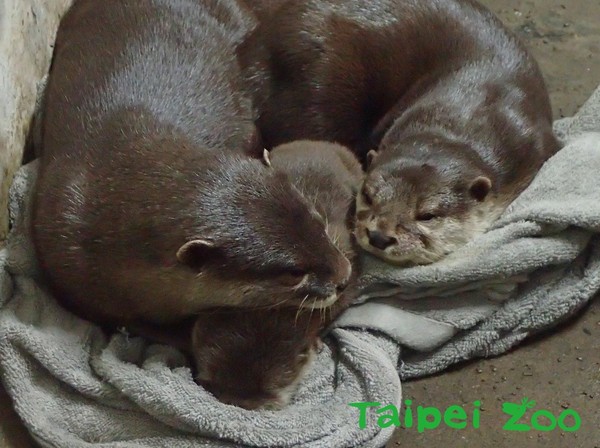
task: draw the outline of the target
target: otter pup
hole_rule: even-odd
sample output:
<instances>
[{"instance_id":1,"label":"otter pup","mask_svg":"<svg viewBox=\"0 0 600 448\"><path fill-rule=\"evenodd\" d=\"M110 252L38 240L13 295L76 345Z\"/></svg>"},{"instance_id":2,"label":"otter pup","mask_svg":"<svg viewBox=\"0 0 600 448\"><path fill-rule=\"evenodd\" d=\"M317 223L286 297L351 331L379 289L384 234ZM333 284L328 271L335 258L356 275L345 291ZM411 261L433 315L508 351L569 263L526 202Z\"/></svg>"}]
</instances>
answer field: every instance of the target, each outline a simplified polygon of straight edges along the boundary
<instances>
[{"instance_id":1,"label":"otter pup","mask_svg":"<svg viewBox=\"0 0 600 448\"><path fill-rule=\"evenodd\" d=\"M203 312L198 315L192 334L192 352L197 373L195 380L222 402L249 409L280 409L286 405L310 366L321 343L319 334L332 321L328 310L326 319L320 312L311 313L305 310L294 311L288 307L270 310L228 311ZM340 299L331 309L337 309Z\"/></svg>"},{"instance_id":2,"label":"otter pup","mask_svg":"<svg viewBox=\"0 0 600 448\"><path fill-rule=\"evenodd\" d=\"M269 156L274 168L287 174L292 184L314 207L326 224L326 229L330 238L348 259L352 260L354 253L353 243L349 229L351 225L351 210L364 175L360 162L350 150L342 145L319 141L296 141L276 147Z\"/></svg>"},{"instance_id":3,"label":"otter pup","mask_svg":"<svg viewBox=\"0 0 600 448\"><path fill-rule=\"evenodd\" d=\"M310 364L320 343L319 334L349 305L349 294L345 294L328 310L313 313L305 310L277 309L255 310L215 310L199 314L193 328L191 352L196 365L198 382L222 401L250 409L261 407L279 408L287 404L291 396ZM328 234L349 259L354 258L348 220L356 189L362 180L362 170L356 157L347 149L338 145L319 142L303 142L299 141L277 147L271 153L272 166L288 174L294 186L311 201L324 221L328 223Z\"/></svg>"},{"instance_id":4,"label":"otter pup","mask_svg":"<svg viewBox=\"0 0 600 448\"><path fill-rule=\"evenodd\" d=\"M537 64L516 37L488 10L473 0L427 0L416 2L401 0L319 0L289 1L276 6L264 1L254 8L262 23L240 49L239 56L259 108L259 126L268 145L301 138L314 138L336 141L351 147L369 166L357 205L356 238L363 249L389 262L400 264L433 263L485 231L507 205L528 185L543 163L560 147L553 134L551 110L545 84Z\"/></svg>"},{"instance_id":5,"label":"otter pup","mask_svg":"<svg viewBox=\"0 0 600 448\"><path fill-rule=\"evenodd\" d=\"M178 321L209 307L224 306L262 307L280 305L320 308L331 305L352 274L350 262L326 233L326 226L310 202L293 187L286 174L267 166L264 161L249 156L257 139L249 100L241 94L239 67L233 52L231 25L205 11L216 11L229 20L243 15L219 9L237 7L233 1L212 8L193 0L105 0L78 0L61 22L45 101L41 169L36 189L32 233L39 263L58 299L69 309L100 324L127 326L136 322L163 324Z\"/></svg>"}]
</instances>

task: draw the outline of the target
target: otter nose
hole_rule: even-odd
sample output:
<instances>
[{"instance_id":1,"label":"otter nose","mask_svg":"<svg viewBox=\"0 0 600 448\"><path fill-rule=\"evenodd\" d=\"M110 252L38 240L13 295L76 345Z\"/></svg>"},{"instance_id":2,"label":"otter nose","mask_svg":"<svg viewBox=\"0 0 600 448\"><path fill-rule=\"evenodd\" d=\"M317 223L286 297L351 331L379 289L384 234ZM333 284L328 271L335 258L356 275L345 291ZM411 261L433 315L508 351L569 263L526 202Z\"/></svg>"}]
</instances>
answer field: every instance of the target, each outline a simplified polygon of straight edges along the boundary
<instances>
[{"instance_id":1,"label":"otter nose","mask_svg":"<svg viewBox=\"0 0 600 448\"><path fill-rule=\"evenodd\" d=\"M367 230L367 235L369 239L369 243L374 247L381 250L384 250L395 243L395 238L386 235L382 232L378 230Z\"/></svg>"}]
</instances>

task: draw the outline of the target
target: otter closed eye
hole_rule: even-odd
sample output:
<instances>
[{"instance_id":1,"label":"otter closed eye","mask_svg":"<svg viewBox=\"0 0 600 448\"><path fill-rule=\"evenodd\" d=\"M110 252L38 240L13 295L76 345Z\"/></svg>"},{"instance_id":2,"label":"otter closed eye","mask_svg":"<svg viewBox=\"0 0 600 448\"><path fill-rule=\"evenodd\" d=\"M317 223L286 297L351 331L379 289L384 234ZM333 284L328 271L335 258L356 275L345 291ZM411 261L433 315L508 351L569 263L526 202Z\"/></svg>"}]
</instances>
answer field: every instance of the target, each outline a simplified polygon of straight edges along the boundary
<instances>
[{"instance_id":1,"label":"otter closed eye","mask_svg":"<svg viewBox=\"0 0 600 448\"><path fill-rule=\"evenodd\" d=\"M278 276L278 282L284 285L292 287L296 287L297 286L305 281L307 276L307 272L303 270L299 269L293 269Z\"/></svg>"},{"instance_id":2,"label":"otter closed eye","mask_svg":"<svg viewBox=\"0 0 600 448\"><path fill-rule=\"evenodd\" d=\"M289 275L297 279L297 278L301 278L305 276L307 274L306 270L305 270L298 268L293 268L295 269L291 269L288 271L288 275Z\"/></svg>"},{"instance_id":3,"label":"otter closed eye","mask_svg":"<svg viewBox=\"0 0 600 448\"><path fill-rule=\"evenodd\" d=\"M417 214L416 219L420 221L430 221L436 218L437 217L435 214L426 212L425 213L421 213Z\"/></svg>"}]
</instances>

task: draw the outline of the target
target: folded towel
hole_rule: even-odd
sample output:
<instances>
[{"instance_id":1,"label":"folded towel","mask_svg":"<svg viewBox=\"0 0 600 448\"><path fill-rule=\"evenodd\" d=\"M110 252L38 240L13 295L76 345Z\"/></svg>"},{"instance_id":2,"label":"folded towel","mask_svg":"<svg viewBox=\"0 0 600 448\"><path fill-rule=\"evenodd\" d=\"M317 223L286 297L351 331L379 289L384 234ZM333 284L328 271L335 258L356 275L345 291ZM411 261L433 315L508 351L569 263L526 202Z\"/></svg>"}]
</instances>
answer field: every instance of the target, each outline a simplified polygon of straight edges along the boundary
<instances>
[{"instance_id":1,"label":"folded towel","mask_svg":"<svg viewBox=\"0 0 600 448\"><path fill-rule=\"evenodd\" d=\"M400 381L396 371L400 346L388 338L361 331L339 329L330 335L313 368L302 384L291 405L282 411L250 411L220 403L193 381L189 363L177 350L118 333L109 338L96 326L65 311L41 286L28 231L30 195L37 171L37 161L20 169L11 189L10 209L13 226L7 245L0 253L0 377L26 427L41 446L75 448L96 445L111 447L228 447L241 445L259 447L381 447L392 434L393 428L381 429L373 425L361 430L358 425L358 411L347 403L358 401L377 401L399 405L401 397Z\"/></svg>"},{"instance_id":2,"label":"folded towel","mask_svg":"<svg viewBox=\"0 0 600 448\"><path fill-rule=\"evenodd\" d=\"M75 448L95 445L109 447L229 447L241 445L259 447L379 447L385 444L395 428L380 429L370 418L365 429L358 428L358 409L348 406L350 402L371 401L400 406L401 394L399 373L406 378L433 373L461 360L502 353L529 335L569 317L600 290L600 183L596 182L600 163L600 133L576 137L580 131L600 131L600 90L576 117L557 126L568 145L546 164L531 186L518 198L490 231L437 265L400 270L365 257L365 274L361 282L365 303L346 312L326 338L326 344L289 407L279 411L248 411L221 403L193 382L188 361L175 349L128 336L125 331L108 337L96 326L78 318L61 308L40 284L28 230L30 195L37 170L36 161L20 169L11 190L10 209L13 227L6 247L0 251L0 377L26 427L42 446ZM411 348L401 356L401 348Z\"/></svg>"},{"instance_id":3,"label":"folded towel","mask_svg":"<svg viewBox=\"0 0 600 448\"><path fill-rule=\"evenodd\" d=\"M388 335L410 351L405 351L399 370L402 379L432 374L460 361L503 353L528 336L554 325L571 316L597 295L600 287L600 183L600 87L575 117L559 121L555 125L556 132L566 146L545 164L532 183L510 206L490 230L440 262L427 266L399 269L365 255L362 300L367 302L348 311L337 322L338 327L376 329Z\"/></svg>"}]
</instances>

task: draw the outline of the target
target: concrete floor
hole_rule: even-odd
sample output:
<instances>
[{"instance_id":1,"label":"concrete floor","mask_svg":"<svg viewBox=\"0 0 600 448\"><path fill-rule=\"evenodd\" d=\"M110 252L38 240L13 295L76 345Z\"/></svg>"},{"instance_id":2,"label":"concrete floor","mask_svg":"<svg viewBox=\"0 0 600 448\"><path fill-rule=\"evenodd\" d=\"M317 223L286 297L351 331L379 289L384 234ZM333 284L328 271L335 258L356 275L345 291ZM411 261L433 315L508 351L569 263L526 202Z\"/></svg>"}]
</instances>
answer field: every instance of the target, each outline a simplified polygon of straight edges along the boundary
<instances>
[{"instance_id":1,"label":"concrete floor","mask_svg":"<svg viewBox=\"0 0 600 448\"><path fill-rule=\"evenodd\" d=\"M600 301L596 300L580 318L501 357L469 363L438 376L404 384L404 398L413 400L414 405L433 406L443 409L451 405L466 405L465 409L472 410L474 401L481 400L481 423L479 429L454 430L442 427L420 434L414 429L399 429L387 448L408 447L480 448L505 447L526 448L546 445L551 448L600 448ZM481 0L501 17L503 21L523 38L538 59L547 78L556 117L571 116L600 83L600 2L596 0ZM502 402L519 402L525 397L536 400L536 405L529 415L539 409L546 409L558 416L566 407L576 410L582 417L582 427L576 433L566 433L559 430L548 432L509 432L501 429L508 417L502 412ZM0 448L27 448L35 446L17 417L4 390L0 386Z\"/></svg>"}]
</instances>

